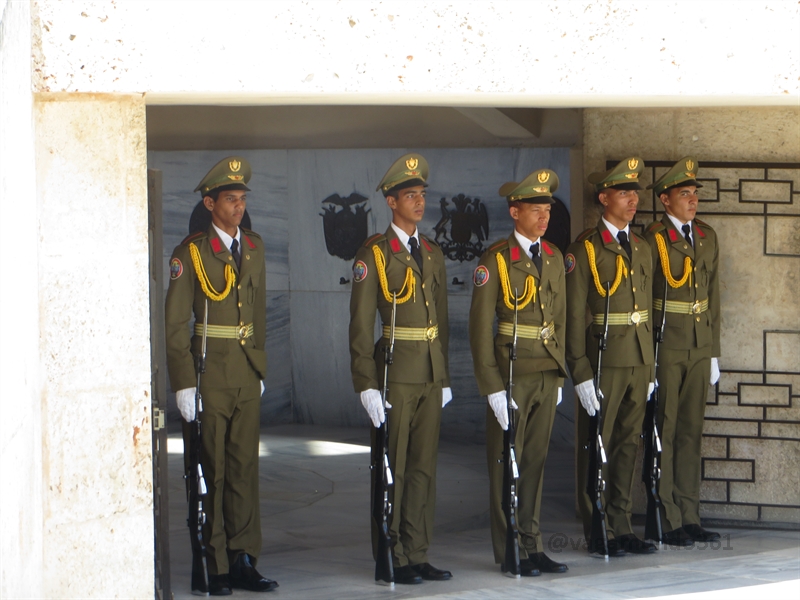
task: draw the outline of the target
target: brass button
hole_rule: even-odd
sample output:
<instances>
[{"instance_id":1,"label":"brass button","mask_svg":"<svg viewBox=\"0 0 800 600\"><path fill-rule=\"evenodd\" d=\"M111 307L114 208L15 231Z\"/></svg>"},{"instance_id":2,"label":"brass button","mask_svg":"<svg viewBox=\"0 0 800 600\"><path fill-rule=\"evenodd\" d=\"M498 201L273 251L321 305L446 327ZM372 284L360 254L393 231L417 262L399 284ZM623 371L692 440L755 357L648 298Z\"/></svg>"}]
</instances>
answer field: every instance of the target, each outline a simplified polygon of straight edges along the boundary
<instances>
[{"instance_id":1,"label":"brass button","mask_svg":"<svg viewBox=\"0 0 800 600\"><path fill-rule=\"evenodd\" d=\"M540 290L538 291L542 291L542 286L540 285L538 289Z\"/></svg>"},{"instance_id":2,"label":"brass button","mask_svg":"<svg viewBox=\"0 0 800 600\"><path fill-rule=\"evenodd\" d=\"M425 301L425 305L428 306L429 306L429 302L427 301Z\"/></svg>"},{"instance_id":3,"label":"brass button","mask_svg":"<svg viewBox=\"0 0 800 600\"><path fill-rule=\"evenodd\" d=\"M700 317L698 315L696 318L697 323L698 322L700 321Z\"/></svg>"},{"instance_id":4,"label":"brass button","mask_svg":"<svg viewBox=\"0 0 800 600\"><path fill-rule=\"evenodd\" d=\"M544 329L547 325L547 322L545 321L542 322L542 326Z\"/></svg>"},{"instance_id":5,"label":"brass button","mask_svg":"<svg viewBox=\"0 0 800 600\"><path fill-rule=\"evenodd\" d=\"M638 310L638 304L634 304L634 309L637 310Z\"/></svg>"},{"instance_id":6,"label":"brass button","mask_svg":"<svg viewBox=\"0 0 800 600\"><path fill-rule=\"evenodd\" d=\"M242 308L240 307L242 307L242 302L238 302L238 307Z\"/></svg>"},{"instance_id":7,"label":"brass button","mask_svg":"<svg viewBox=\"0 0 800 600\"><path fill-rule=\"evenodd\" d=\"M432 324L432 320L429 320L429 324Z\"/></svg>"},{"instance_id":8,"label":"brass button","mask_svg":"<svg viewBox=\"0 0 800 600\"><path fill-rule=\"evenodd\" d=\"M696 282L695 284L695 288L698 288L698 284Z\"/></svg>"},{"instance_id":9,"label":"brass button","mask_svg":"<svg viewBox=\"0 0 800 600\"><path fill-rule=\"evenodd\" d=\"M240 321L240 326L244 326L244 322L242 321Z\"/></svg>"},{"instance_id":10,"label":"brass button","mask_svg":"<svg viewBox=\"0 0 800 600\"><path fill-rule=\"evenodd\" d=\"M409 261L410 261L411 257L410 256L406 256L406 260Z\"/></svg>"},{"instance_id":11,"label":"brass button","mask_svg":"<svg viewBox=\"0 0 800 600\"><path fill-rule=\"evenodd\" d=\"M529 263L528 261L526 264L526 267L530 267L531 265L530 261Z\"/></svg>"},{"instance_id":12,"label":"brass button","mask_svg":"<svg viewBox=\"0 0 800 600\"><path fill-rule=\"evenodd\" d=\"M229 256L227 257L229 261L232 260L232 256Z\"/></svg>"},{"instance_id":13,"label":"brass button","mask_svg":"<svg viewBox=\"0 0 800 600\"><path fill-rule=\"evenodd\" d=\"M431 260L431 258L432 257L428 256L428 260Z\"/></svg>"},{"instance_id":14,"label":"brass button","mask_svg":"<svg viewBox=\"0 0 800 600\"><path fill-rule=\"evenodd\" d=\"M246 342L246 340L245 339L241 339L240 342L241 345L244 346Z\"/></svg>"},{"instance_id":15,"label":"brass button","mask_svg":"<svg viewBox=\"0 0 800 600\"><path fill-rule=\"evenodd\" d=\"M619 244L617 247L618 250L622 250L622 248Z\"/></svg>"},{"instance_id":16,"label":"brass button","mask_svg":"<svg viewBox=\"0 0 800 600\"><path fill-rule=\"evenodd\" d=\"M541 308L543 311L545 307L543 303L541 304Z\"/></svg>"},{"instance_id":17,"label":"brass button","mask_svg":"<svg viewBox=\"0 0 800 600\"><path fill-rule=\"evenodd\" d=\"M684 244L683 247L684 249L688 249L688 245L686 244Z\"/></svg>"},{"instance_id":18,"label":"brass button","mask_svg":"<svg viewBox=\"0 0 800 600\"><path fill-rule=\"evenodd\" d=\"M547 345L548 344L548 340L546 339L544 339L543 342L544 345Z\"/></svg>"},{"instance_id":19,"label":"brass button","mask_svg":"<svg viewBox=\"0 0 800 600\"><path fill-rule=\"evenodd\" d=\"M425 283L422 283L422 289L425 289Z\"/></svg>"},{"instance_id":20,"label":"brass button","mask_svg":"<svg viewBox=\"0 0 800 600\"><path fill-rule=\"evenodd\" d=\"M634 251L638 251L638 246L634 246Z\"/></svg>"},{"instance_id":21,"label":"brass button","mask_svg":"<svg viewBox=\"0 0 800 600\"><path fill-rule=\"evenodd\" d=\"M240 283L237 287L237 289L241 290L241 285Z\"/></svg>"},{"instance_id":22,"label":"brass button","mask_svg":"<svg viewBox=\"0 0 800 600\"><path fill-rule=\"evenodd\" d=\"M634 271L632 268L630 271L630 275L632 276L634 275Z\"/></svg>"},{"instance_id":23,"label":"brass button","mask_svg":"<svg viewBox=\"0 0 800 600\"><path fill-rule=\"evenodd\" d=\"M704 244L701 242L699 242L699 246L702 246Z\"/></svg>"},{"instance_id":24,"label":"brass button","mask_svg":"<svg viewBox=\"0 0 800 600\"><path fill-rule=\"evenodd\" d=\"M245 256L246 260L250 260L250 255L247 255Z\"/></svg>"}]
</instances>

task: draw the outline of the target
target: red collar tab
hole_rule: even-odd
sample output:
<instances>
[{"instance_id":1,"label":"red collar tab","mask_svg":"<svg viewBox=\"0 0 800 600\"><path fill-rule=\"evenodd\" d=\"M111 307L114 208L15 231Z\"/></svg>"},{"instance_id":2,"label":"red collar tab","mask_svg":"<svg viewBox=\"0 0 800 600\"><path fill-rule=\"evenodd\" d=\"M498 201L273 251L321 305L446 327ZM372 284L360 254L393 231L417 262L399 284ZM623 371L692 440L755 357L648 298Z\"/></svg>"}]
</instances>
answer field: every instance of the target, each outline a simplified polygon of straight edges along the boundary
<instances>
[{"instance_id":1,"label":"red collar tab","mask_svg":"<svg viewBox=\"0 0 800 600\"><path fill-rule=\"evenodd\" d=\"M702 230L695 224L695 229L699 236L703 238L705 238L706 237Z\"/></svg>"},{"instance_id":2,"label":"red collar tab","mask_svg":"<svg viewBox=\"0 0 800 600\"><path fill-rule=\"evenodd\" d=\"M401 246L400 242L397 238L393 238L390 242L391 248L393 252L393 253L397 253L401 252Z\"/></svg>"},{"instance_id":3,"label":"red collar tab","mask_svg":"<svg viewBox=\"0 0 800 600\"><path fill-rule=\"evenodd\" d=\"M631 233L631 237L634 242L639 243L640 241L638 237L632 232Z\"/></svg>"},{"instance_id":4,"label":"red collar tab","mask_svg":"<svg viewBox=\"0 0 800 600\"><path fill-rule=\"evenodd\" d=\"M550 256L554 255L552 250L546 242L542 241L542 247L546 253Z\"/></svg>"},{"instance_id":5,"label":"red collar tab","mask_svg":"<svg viewBox=\"0 0 800 600\"><path fill-rule=\"evenodd\" d=\"M675 229L670 229L669 232L670 241L675 243L678 239L678 235Z\"/></svg>"},{"instance_id":6,"label":"red collar tab","mask_svg":"<svg viewBox=\"0 0 800 600\"><path fill-rule=\"evenodd\" d=\"M423 244L429 253L430 252L433 251L432 250L426 239L420 236L420 238Z\"/></svg>"},{"instance_id":7,"label":"red collar tab","mask_svg":"<svg viewBox=\"0 0 800 600\"><path fill-rule=\"evenodd\" d=\"M256 245L253 243L249 237L245 235L244 238L248 245L248 246L251 250L255 250L256 249Z\"/></svg>"},{"instance_id":8,"label":"red collar tab","mask_svg":"<svg viewBox=\"0 0 800 600\"><path fill-rule=\"evenodd\" d=\"M608 244L613 242L613 237L609 230L603 230L601 234L604 244Z\"/></svg>"},{"instance_id":9,"label":"red collar tab","mask_svg":"<svg viewBox=\"0 0 800 600\"><path fill-rule=\"evenodd\" d=\"M511 248L510 254L512 262L513 261L519 261L520 259L520 250L518 246L516 246Z\"/></svg>"},{"instance_id":10,"label":"red collar tab","mask_svg":"<svg viewBox=\"0 0 800 600\"><path fill-rule=\"evenodd\" d=\"M222 251L222 247L221 242L219 238L214 238L210 240L210 241L212 248L215 253L218 253Z\"/></svg>"}]
</instances>

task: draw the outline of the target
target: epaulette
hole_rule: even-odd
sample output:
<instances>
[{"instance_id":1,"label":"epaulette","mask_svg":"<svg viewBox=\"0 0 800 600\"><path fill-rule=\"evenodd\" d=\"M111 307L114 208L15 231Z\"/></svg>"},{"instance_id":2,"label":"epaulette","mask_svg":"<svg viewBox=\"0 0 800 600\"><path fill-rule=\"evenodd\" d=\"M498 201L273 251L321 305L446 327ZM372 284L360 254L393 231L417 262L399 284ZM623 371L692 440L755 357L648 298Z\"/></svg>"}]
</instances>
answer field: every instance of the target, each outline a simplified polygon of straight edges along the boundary
<instances>
[{"instance_id":1,"label":"epaulette","mask_svg":"<svg viewBox=\"0 0 800 600\"><path fill-rule=\"evenodd\" d=\"M362 247L368 247L380 241L385 238L385 234L381 233L377 233L370 237L365 240Z\"/></svg>"},{"instance_id":2,"label":"epaulette","mask_svg":"<svg viewBox=\"0 0 800 600\"><path fill-rule=\"evenodd\" d=\"M712 227L707 223L698 218L695 218L694 220L696 224L706 228L709 229L713 230L713 227Z\"/></svg>"},{"instance_id":3,"label":"epaulette","mask_svg":"<svg viewBox=\"0 0 800 600\"><path fill-rule=\"evenodd\" d=\"M653 233L664 230L666 229L665 225L660 221L655 221L649 225L646 230L647 233Z\"/></svg>"},{"instance_id":4,"label":"epaulette","mask_svg":"<svg viewBox=\"0 0 800 600\"><path fill-rule=\"evenodd\" d=\"M590 234L596 231L596 227L593 227L586 230L579 235L577 236L576 241L583 241L588 238Z\"/></svg>"},{"instance_id":5,"label":"epaulette","mask_svg":"<svg viewBox=\"0 0 800 600\"><path fill-rule=\"evenodd\" d=\"M198 240L204 236L208 237L206 231L195 232L190 234L182 240L181 245L185 245L192 241Z\"/></svg>"},{"instance_id":6,"label":"epaulette","mask_svg":"<svg viewBox=\"0 0 800 600\"><path fill-rule=\"evenodd\" d=\"M508 239L502 239L492 245L488 248L488 251L492 251L501 249L501 247L505 244L507 247L508 243Z\"/></svg>"},{"instance_id":7,"label":"epaulette","mask_svg":"<svg viewBox=\"0 0 800 600\"><path fill-rule=\"evenodd\" d=\"M254 237L260 239L262 239L260 235L251 229L241 228L242 231L249 236Z\"/></svg>"}]
</instances>

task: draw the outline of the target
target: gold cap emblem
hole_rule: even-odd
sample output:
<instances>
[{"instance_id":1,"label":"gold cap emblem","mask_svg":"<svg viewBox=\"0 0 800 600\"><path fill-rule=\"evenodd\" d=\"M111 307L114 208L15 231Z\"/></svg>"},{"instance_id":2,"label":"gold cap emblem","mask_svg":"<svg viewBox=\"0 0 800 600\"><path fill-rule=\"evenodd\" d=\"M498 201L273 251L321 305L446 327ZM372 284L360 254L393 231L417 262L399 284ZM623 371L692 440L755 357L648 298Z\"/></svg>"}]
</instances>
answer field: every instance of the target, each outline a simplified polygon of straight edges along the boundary
<instances>
[{"instance_id":1,"label":"gold cap emblem","mask_svg":"<svg viewBox=\"0 0 800 600\"><path fill-rule=\"evenodd\" d=\"M414 157L412 157L406 160L406 164L407 168L411 170L415 170L417 167L419 163L418 159Z\"/></svg>"},{"instance_id":2,"label":"gold cap emblem","mask_svg":"<svg viewBox=\"0 0 800 600\"><path fill-rule=\"evenodd\" d=\"M638 159L634 158L632 158L628 160L628 166L630 170L633 170L637 168L639 163Z\"/></svg>"},{"instance_id":3,"label":"gold cap emblem","mask_svg":"<svg viewBox=\"0 0 800 600\"><path fill-rule=\"evenodd\" d=\"M548 181L550 177L549 173L545 171L541 171L543 172L538 173L537 178L540 183L544 183Z\"/></svg>"},{"instance_id":4,"label":"gold cap emblem","mask_svg":"<svg viewBox=\"0 0 800 600\"><path fill-rule=\"evenodd\" d=\"M687 160L685 164L686 164L686 168L688 171L692 171L694 166L694 164L692 160Z\"/></svg>"},{"instance_id":5,"label":"gold cap emblem","mask_svg":"<svg viewBox=\"0 0 800 600\"><path fill-rule=\"evenodd\" d=\"M233 160L229 162L229 167L232 172L237 172L240 170L241 166L241 162L237 160Z\"/></svg>"}]
</instances>

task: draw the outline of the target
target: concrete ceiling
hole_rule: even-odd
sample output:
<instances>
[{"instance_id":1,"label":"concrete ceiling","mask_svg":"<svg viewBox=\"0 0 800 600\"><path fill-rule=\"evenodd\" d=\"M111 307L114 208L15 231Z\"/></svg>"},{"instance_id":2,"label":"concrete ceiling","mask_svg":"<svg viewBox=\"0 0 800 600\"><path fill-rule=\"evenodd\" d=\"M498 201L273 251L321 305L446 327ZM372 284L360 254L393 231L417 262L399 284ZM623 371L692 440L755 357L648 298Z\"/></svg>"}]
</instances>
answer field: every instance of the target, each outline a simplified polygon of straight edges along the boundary
<instances>
[{"instance_id":1,"label":"concrete ceiling","mask_svg":"<svg viewBox=\"0 0 800 600\"><path fill-rule=\"evenodd\" d=\"M148 105L147 110L147 137L149 150L353 148L400 147L569 147L580 145L582 138L582 117L580 109L492 108L464 108L409 106L272 106Z\"/></svg>"}]
</instances>

